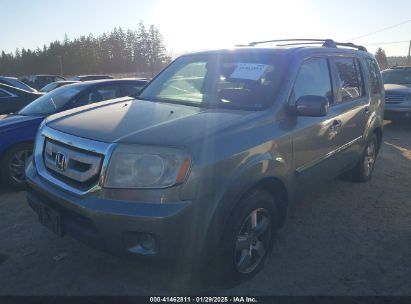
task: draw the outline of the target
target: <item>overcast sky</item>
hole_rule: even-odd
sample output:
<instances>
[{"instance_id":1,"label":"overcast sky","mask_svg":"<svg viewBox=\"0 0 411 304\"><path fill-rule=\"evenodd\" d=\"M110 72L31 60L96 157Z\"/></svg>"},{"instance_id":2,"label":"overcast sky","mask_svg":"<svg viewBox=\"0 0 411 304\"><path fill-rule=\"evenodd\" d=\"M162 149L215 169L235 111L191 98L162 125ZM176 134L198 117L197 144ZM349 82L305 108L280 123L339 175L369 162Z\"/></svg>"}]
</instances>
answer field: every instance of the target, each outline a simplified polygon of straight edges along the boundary
<instances>
[{"instance_id":1,"label":"overcast sky","mask_svg":"<svg viewBox=\"0 0 411 304\"><path fill-rule=\"evenodd\" d=\"M36 48L55 40L63 40L65 32L71 38L89 34L98 35L115 27L132 28L136 29L140 19L147 25L153 24L157 26L164 38L167 49L175 54L193 50L226 47L257 40L288 38L332 38L339 41L346 41L411 19L411 1L403 0L392 1L350 0L339 1L325 0L290 0L276 1L250 0L246 1L208 0L75 0L68 1L57 0L0 0L1 13L0 24L0 50L13 51L17 48ZM408 55L408 42L392 44L381 44L386 42L407 41L411 39L411 21L400 26L352 41L364 45L373 53L380 46L386 50L387 56Z\"/></svg>"}]
</instances>

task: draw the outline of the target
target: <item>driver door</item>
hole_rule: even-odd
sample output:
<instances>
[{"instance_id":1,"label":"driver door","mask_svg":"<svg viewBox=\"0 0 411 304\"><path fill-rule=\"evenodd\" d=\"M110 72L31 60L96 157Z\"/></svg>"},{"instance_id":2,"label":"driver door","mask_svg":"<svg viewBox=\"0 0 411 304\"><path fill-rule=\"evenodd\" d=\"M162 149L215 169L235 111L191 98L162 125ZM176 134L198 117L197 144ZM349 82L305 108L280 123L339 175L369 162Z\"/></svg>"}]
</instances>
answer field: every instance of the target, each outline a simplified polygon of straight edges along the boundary
<instances>
[{"instance_id":1,"label":"driver door","mask_svg":"<svg viewBox=\"0 0 411 304\"><path fill-rule=\"evenodd\" d=\"M330 109L325 116L319 117L297 116L296 119L293 141L293 165L297 180L306 187L310 187L314 184L321 180L334 178L338 173L340 168L339 163L335 158L341 137L342 129L341 115L332 108L334 101L333 83L330 71L329 59L326 57L315 57L304 61L300 69L294 85L292 97L295 103L300 97L307 95L314 95L326 97L330 104Z\"/></svg>"}]
</instances>

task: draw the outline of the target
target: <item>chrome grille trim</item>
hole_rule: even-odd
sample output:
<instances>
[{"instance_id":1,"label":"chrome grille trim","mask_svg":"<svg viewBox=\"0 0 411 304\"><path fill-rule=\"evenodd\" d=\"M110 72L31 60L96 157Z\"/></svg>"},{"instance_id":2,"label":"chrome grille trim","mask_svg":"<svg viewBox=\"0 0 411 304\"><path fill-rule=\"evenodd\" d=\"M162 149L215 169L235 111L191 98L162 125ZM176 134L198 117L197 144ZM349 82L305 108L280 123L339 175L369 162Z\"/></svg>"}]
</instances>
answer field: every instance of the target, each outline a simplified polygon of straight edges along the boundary
<instances>
[{"instance_id":1,"label":"chrome grille trim","mask_svg":"<svg viewBox=\"0 0 411 304\"><path fill-rule=\"evenodd\" d=\"M116 144L105 143L91 140L75 136L55 130L46 126L44 126L39 132L36 141L34 155L35 165L40 176L45 179L63 189L76 195L81 196L100 190L104 181L105 175L112 153L116 146ZM43 157L45 154L46 142L50 140L59 143L64 147L64 145L73 147L73 150L66 148L72 152L79 149L84 151L102 155L100 161L98 181L84 190L73 186L53 175L47 168Z\"/></svg>"},{"instance_id":2,"label":"chrome grille trim","mask_svg":"<svg viewBox=\"0 0 411 304\"><path fill-rule=\"evenodd\" d=\"M57 173L74 180L77 182L85 182L89 180L99 174L101 164L103 156L92 155L65 147L61 145L46 139L44 151L43 155L46 168L47 168ZM59 169L56 164L55 155L58 153L62 153L66 156L67 167L63 170ZM83 171L76 169L75 164L82 164L89 169Z\"/></svg>"}]
</instances>

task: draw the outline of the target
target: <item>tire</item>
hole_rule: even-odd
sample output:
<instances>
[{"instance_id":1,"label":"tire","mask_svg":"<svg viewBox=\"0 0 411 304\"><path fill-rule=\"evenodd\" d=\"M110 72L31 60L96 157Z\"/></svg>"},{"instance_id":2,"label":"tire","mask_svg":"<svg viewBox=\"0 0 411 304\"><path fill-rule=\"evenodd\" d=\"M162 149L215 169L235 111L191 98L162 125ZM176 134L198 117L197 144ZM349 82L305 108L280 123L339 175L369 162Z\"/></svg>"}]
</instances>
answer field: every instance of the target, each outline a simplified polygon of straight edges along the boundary
<instances>
[{"instance_id":1,"label":"tire","mask_svg":"<svg viewBox=\"0 0 411 304\"><path fill-rule=\"evenodd\" d=\"M12 147L6 151L0 161L0 167L1 169L0 174L1 180L8 186L20 190L25 189L26 186L25 181L24 172L27 159L32 155L33 149L33 144L29 143L21 143L23 144L18 144Z\"/></svg>"},{"instance_id":2,"label":"tire","mask_svg":"<svg viewBox=\"0 0 411 304\"><path fill-rule=\"evenodd\" d=\"M221 251L217 256L216 265L216 272L219 276L219 284L231 286L251 278L263 268L267 257L271 250L274 239L275 228L278 227L278 214L274 199L269 193L263 190L258 189L252 191L244 196L240 201L227 221L220 245Z\"/></svg>"},{"instance_id":3,"label":"tire","mask_svg":"<svg viewBox=\"0 0 411 304\"><path fill-rule=\"evenodd\" d=\"M359 161L355 167L345 175L346 179L353 182L361 182L359 183L368 182L372 178L372 174L374 169L376 160L378 153L378 140L375 134L372 134L368 140L365 148Z\"/></svg>"}]
</instances>

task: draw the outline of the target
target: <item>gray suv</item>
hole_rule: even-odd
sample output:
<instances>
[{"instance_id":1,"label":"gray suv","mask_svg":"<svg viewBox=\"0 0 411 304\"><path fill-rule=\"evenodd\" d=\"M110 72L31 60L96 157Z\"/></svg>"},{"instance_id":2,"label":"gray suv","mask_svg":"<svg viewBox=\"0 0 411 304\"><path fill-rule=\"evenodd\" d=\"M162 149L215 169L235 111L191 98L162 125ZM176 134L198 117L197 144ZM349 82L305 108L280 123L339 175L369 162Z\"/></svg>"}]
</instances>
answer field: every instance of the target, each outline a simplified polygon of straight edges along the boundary
<instances>
[{"instance_id":1,"label":"gray suv","mask_svg":"<svg viewBox=\"0 0 411 304\"><path fill-rule=\"evenodd\" d=\"M308 189L321 185L322 181L343 175L353 181L364 182L370 180L382 138L384 92L379 68L373 56L362 47L347 43L337 43L331 40L269 41L274 47L260 47L265 41L231 49L199 52L180 56L146 86L139 97L117 99L72 110L51 116L42 125L37 136L33 161L28 164L26 171L27 181L31 189L27 195L30 206L38 213L40 222L61 236L68 234L92 246L117 254L169 259L194 273L200 273L205 265L227 281L235 281L248 278L260 270L273 242L276 230L284 224L289 205Z\"/></svg>"}]
</instances>

